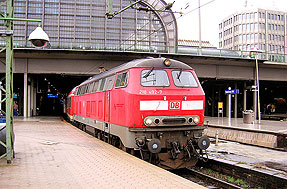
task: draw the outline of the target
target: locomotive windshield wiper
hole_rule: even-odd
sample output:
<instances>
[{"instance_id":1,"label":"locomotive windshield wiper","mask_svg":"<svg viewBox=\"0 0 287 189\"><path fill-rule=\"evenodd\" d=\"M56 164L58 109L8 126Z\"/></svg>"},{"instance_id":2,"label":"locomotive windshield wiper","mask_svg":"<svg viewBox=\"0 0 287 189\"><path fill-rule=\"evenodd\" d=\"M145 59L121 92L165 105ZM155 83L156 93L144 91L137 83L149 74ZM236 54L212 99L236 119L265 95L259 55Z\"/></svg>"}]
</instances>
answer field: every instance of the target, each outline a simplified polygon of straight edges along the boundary
<instances>
[{"instance_id":1,"label":"locomotive windshield wiper","mask_svg":"<svg viewBox=\"0 0 287 189\"><path fill-rule=\"evenodd\" d=\"M152 67L151 70L148 71L143 77L143 78L147 78L151 73L154 69L154 67Z\"/></svg>"},{"instance_id":2,"label":"locomotive windshield wiper","mask_svg":"<svg viewBox=\"0 0 287 189\"><path fill-rule=\"evenodd\" d=\"M180 77L183 71L183 69L180 69L180 71L177 75L177 78L180 82Z\"/></svg>"}]
</instances>

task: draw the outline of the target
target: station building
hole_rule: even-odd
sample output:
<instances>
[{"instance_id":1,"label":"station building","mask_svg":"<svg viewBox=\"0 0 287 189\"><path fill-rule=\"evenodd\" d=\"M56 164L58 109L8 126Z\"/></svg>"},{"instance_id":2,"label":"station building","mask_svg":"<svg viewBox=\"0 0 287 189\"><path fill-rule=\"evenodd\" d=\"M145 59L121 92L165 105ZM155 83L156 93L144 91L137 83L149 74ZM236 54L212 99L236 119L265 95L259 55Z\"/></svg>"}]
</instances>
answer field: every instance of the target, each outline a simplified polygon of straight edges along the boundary
<instances>
[{"instance_id":1,"label":"station building","mask_svg":"<svg viewBox=\"0 0 287 189\"><path fill-rule=\"evenodd\" d=\"M19 115L26 117L41 115L58 115L62 113L63 100L72 88L91 76L99 73L99 68L103 66L109 69L136 58L144 58L149 56L156 57L162 56L179 60L191 65L197 73L206 94L206 115L217 116L217 102L224 102L225 107L227 100L224 91L229 87L240 89L240 93L233 96L232 116L237 117L242 110L252 108L256 102L256 95L251 89L254 84L255 72L255 59L243 58L233 51L221 50L210 47L204 48L200 57L194 48L188 48L178 41L178 30L175 15L164 0L148 0L142 1L109 19L107 18L108 4L106 0L85 0L79 1L57 0L14 0L14 17L19 18L38 19L42 20L41 26L49 36L50 42L44 48L36 49L27 40L29 35L36 27L38 23L30 22L14 22L14 96L19 105ZM261 101L271 101L276 97L281 97L278 89L287 91L287 72L284 65L274 65L260 59L260 80L265 81L260 83L260 87L264 90ZM112 12L119 11L135 1L123 0L113 0ZM5 65L0 62L0 78L5 78ZM1 46L5 45L5 41L0 41ZM1 54L2 63L5 55ZM223 108L225 113L227 108Z\"/></svg>"}]
</instances>

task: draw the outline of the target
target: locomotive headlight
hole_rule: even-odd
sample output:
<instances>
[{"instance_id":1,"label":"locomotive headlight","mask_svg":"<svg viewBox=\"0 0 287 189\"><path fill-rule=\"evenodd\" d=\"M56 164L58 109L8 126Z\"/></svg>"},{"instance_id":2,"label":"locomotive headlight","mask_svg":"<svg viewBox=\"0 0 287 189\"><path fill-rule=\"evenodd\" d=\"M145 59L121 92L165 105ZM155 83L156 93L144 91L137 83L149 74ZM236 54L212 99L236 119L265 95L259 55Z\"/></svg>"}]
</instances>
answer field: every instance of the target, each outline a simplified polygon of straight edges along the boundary
<instances>
[{"instance_id":1,"label":"locomotive headlight","mask_svg":"<svg viewBox=\"0 0 287 189\"><path fill-rule=\"evenodd\" d=\"M147 118L149 119L145 119L145 125L147 126L151 125L153 121L151 120L153 119Z\"/></svg>"},{"instance_id":2,"label":"locomotive headlight","mask_svg":"<svg viewBox=\"0 0 287 189\"><path fill-rule=\"evenodd\" d=\"M200 120L199 117L194 117L193 120L194 123L197 124L198 124Z\"/></svg>"},{"instance_id":3,"label":"locomotive headlight","mask_svg":"<svg viewBox=\"0 0 287 189\"><path fill-rule=\"evenodd\" d=\"M165 59L163 63L164 63L165 66L169 67L171 65L171 61L169 59Z\"/></svg>"}]
</instances>

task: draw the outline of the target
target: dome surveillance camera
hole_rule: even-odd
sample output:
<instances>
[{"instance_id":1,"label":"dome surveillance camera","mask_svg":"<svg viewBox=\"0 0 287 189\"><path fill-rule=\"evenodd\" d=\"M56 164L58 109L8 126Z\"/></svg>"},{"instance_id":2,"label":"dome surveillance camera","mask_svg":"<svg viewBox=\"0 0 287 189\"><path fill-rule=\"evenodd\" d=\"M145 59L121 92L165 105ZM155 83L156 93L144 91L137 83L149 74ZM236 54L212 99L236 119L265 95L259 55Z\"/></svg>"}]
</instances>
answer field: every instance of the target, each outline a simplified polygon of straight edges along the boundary
<instances>
[{"instance_id":1,"label":"dome surveillance camera","mask_svg":"<svg viewBox=\"0 0 287 189\"><path fill-rule=\"evenodd\" d=\"M49 38L47 34L45 33L41 27L37 27L30 35L28 39L34 46L39 47L43 47L45 46L48 41L49 43Z\"/></svg>"}]
</instances>

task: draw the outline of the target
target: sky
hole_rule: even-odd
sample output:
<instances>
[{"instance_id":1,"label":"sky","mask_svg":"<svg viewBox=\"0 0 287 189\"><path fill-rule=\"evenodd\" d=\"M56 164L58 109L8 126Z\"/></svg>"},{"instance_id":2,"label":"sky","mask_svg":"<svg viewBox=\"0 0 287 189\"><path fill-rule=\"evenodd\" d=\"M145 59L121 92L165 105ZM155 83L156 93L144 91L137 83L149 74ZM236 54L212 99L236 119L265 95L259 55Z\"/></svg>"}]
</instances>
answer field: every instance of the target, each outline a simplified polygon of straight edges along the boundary
<instances>
[{"instance_id":1,"label":"sky","mask_svg":"<svg viewBox=\"0 0 287 189\"><path fill-rule=\"evenodd\" d=\"M219 24L223 19L236 12L239 12L243 10L247 10L260 8L267 9L282 11L287 11L287 0L200 0L201 10L200 8L201 16L201 41L208 41L214 46L218 47L218 38L219 30L218 28ZM180 17L180 14L176 13L174 14L177 19L178 29L178 33L179 39L184 39L199 40L199 27L198 4L198 0L164 0L168 3L176 1L175 2L172 8L173 11L183 12L183 14L190 12L190 13Z\"/></svg>"}]
</instances>

